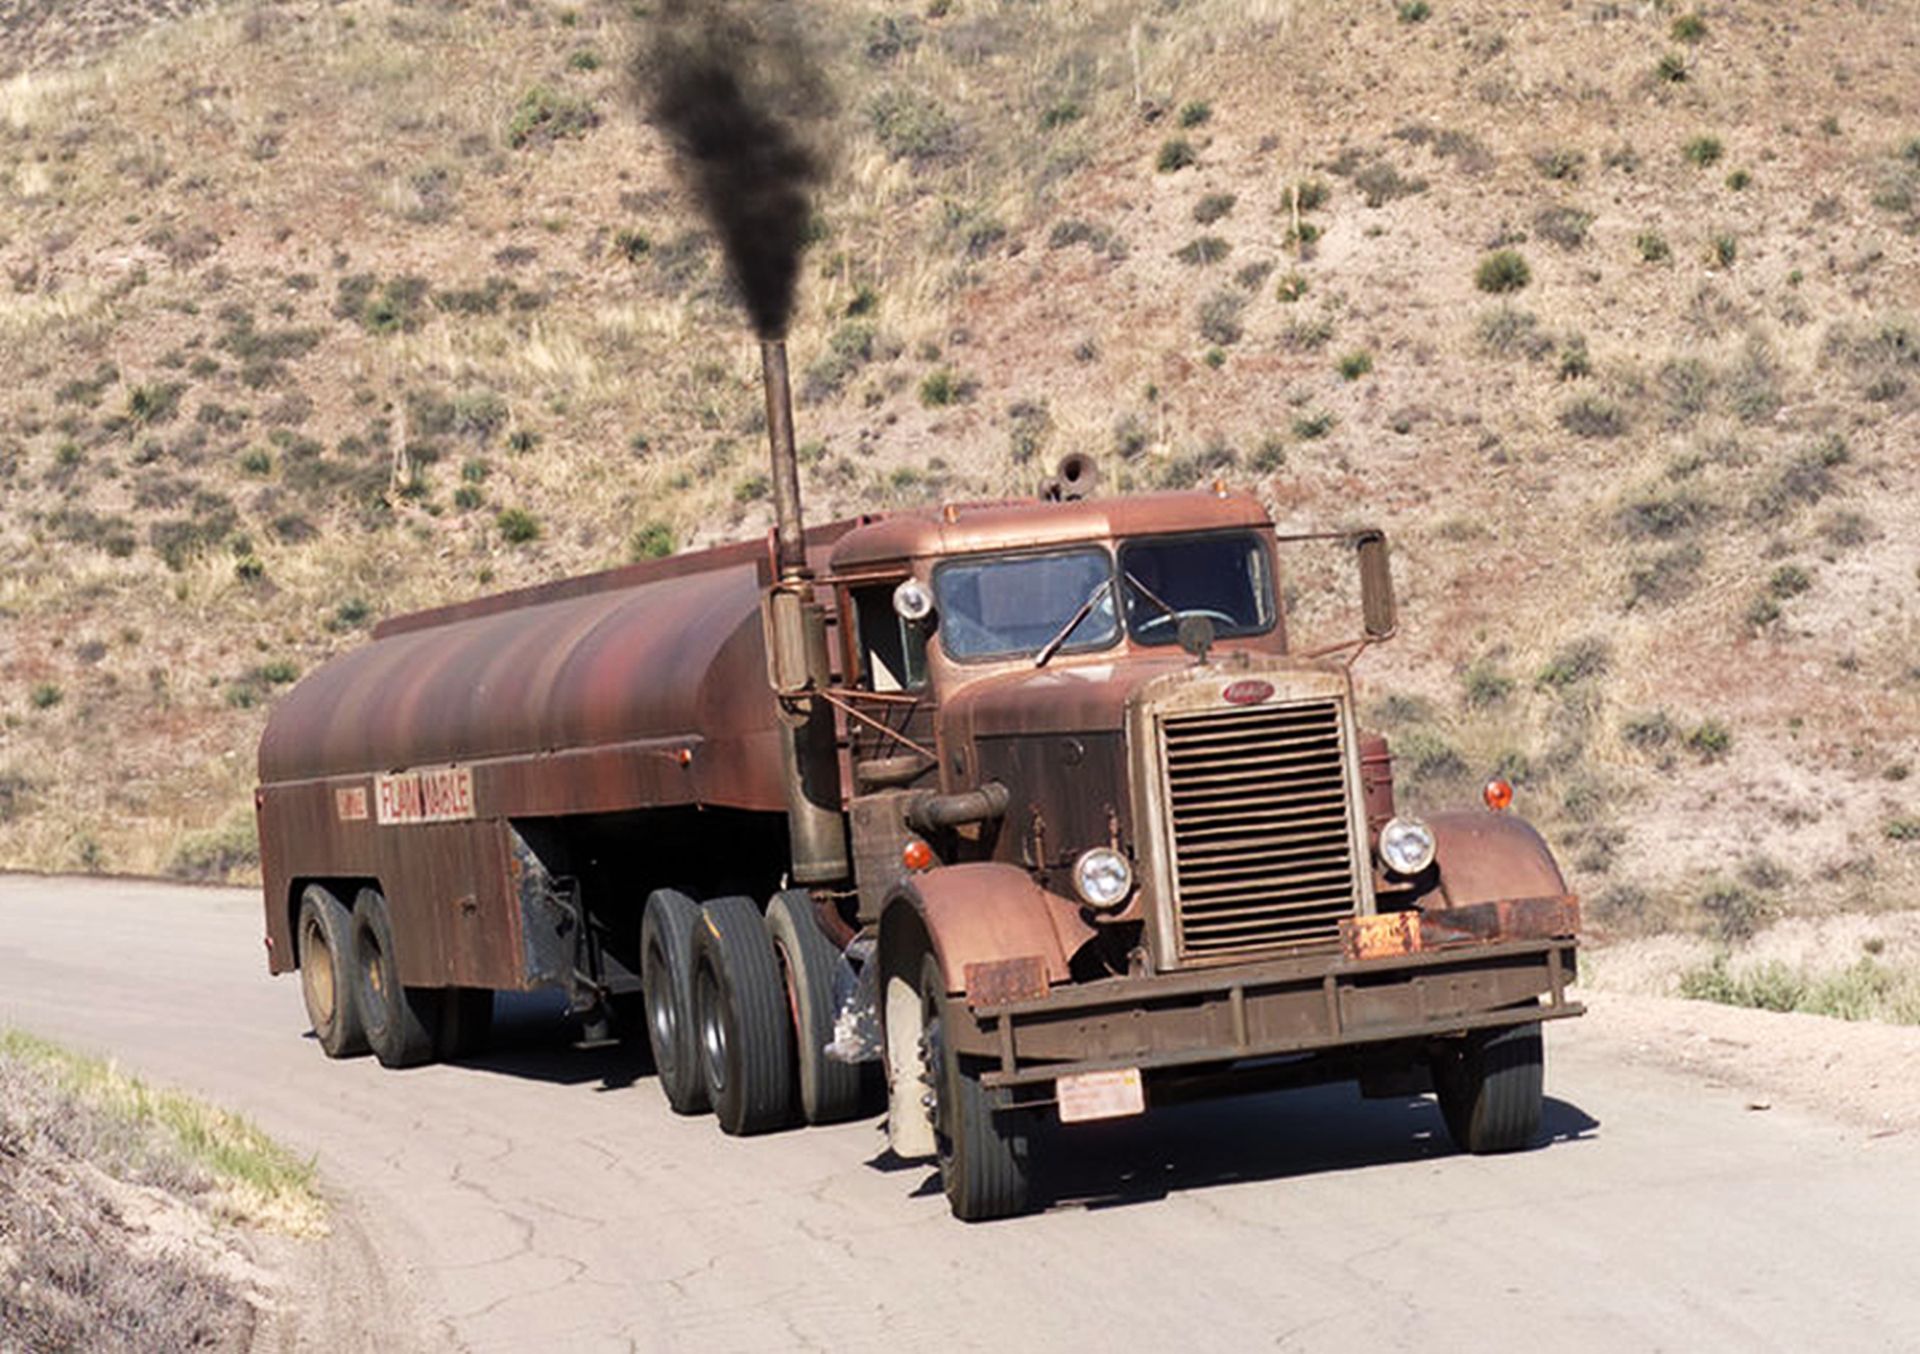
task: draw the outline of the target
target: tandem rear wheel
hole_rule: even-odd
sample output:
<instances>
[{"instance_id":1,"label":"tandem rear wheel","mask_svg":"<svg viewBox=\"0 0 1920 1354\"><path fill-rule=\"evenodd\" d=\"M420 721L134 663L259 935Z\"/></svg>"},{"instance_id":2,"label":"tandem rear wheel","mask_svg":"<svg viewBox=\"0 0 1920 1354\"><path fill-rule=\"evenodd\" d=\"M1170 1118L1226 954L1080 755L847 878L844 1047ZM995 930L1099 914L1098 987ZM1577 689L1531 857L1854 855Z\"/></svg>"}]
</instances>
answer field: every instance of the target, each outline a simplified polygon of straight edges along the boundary
<instances>
[{"instance_id":1,"label":"tandem rear wheel","mask_svg":"<svg viewBox=\"0 0 1920 1354\"><path fill-rule=\"evenodd\" d=\"M386 899L377 889L363 888L357 896L352 913L353 961L353 997L368 1043L381 1065L392 1068L414 1067L434 1059L445 991L432 987L405 987L400 982L391 920Z\"/></svg>"}]
</instances>

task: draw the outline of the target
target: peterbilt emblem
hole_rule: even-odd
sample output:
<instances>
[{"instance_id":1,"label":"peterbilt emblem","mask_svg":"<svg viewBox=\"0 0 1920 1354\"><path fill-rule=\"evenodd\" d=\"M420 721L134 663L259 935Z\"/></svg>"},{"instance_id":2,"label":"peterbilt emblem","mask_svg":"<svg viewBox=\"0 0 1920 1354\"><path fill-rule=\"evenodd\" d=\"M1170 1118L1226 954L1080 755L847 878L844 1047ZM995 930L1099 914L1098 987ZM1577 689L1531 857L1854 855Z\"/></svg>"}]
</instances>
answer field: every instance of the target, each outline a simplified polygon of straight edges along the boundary
<instances>
[{"instance_id":1,"label":"peterbilt emblem","mask_svg":"<svg viewBox=\"0 0 1920 1354\"><path fill-rule=\"evenodd\" d=\"M1268 681L1253 679L1234 681L1223 689L1223 697L1229 704L1244 705L1260 703L1270 698L1274 693L1275 688Z\"/></svg>"}]
</instances>

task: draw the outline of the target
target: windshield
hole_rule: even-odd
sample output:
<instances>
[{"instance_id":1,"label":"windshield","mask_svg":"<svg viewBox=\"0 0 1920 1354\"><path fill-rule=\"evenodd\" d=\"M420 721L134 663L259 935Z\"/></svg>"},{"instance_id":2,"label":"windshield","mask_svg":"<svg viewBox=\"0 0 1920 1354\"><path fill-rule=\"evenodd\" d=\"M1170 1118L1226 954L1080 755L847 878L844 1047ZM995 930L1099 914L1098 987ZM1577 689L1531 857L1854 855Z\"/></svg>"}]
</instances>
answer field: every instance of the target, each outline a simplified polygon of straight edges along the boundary
<instances>
[{"instance_id":1,"label":"windshield","mask_svg":"<svg viewBox=\"0 0 1920 1354\"><path fill-rule=\"evenodd\" d=\"M1194 537L1135 540L1122 546L1119 556L1128 629L1136 641L1146 644L1176 643L1180 619L1202 615L1212 622L1220 638L1264 633L1274 622L1274 600L1268 555L1256 535L1238 532Z\"/></svg>"},{"instance_id":2,"label":"windshield","mask_svg":"<svg viewBox=\"0 0 1920 1354\"><path fill-rule=\"evenodd\" d=\"M935 570L934 585L939 614L938 633L947 656L962 660L1032 655L1057 637L1083 607L1087 609L1058 646L1059 652L1101 648L1114 642L1118 633L1112 600L1112 562L1105 550L1096 547L1041 555L999 556L949 562Z\"/></svg>"}]
</instances>

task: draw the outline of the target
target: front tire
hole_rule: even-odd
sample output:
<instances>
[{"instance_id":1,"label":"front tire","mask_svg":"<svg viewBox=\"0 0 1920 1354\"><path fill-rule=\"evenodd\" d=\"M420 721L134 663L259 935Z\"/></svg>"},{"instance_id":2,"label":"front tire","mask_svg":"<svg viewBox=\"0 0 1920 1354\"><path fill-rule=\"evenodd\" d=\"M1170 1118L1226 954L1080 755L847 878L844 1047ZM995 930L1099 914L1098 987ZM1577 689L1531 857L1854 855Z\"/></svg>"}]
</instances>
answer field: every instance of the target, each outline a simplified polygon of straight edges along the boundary
<instances>
[{"instance_id":1,"label":"front tire","mask_svg":"<svg viewBox=\"0 0 1920 1354\"><path fill-rule=\"evenodd\" d=\"M296 926L296 940L303 998L312 1029L326 1057L338 1059L367 1053L369 1045L354 997L352 916L345 905L327 889L315 883L303 891Z\"/></svg>"},{"instance_id":2,"label":"front tire","mask_svg":"<svg viewBox=\"0 0 1920 1354\"><path fill-rule=\"evenodd\" d=\"M983 1221L1026 1212L1031 1190L1029 1122L1019 1111L998 1111L980 1080L981 1064L959 1055L946 1034L954 1010L937 957L927 953L922 962L920 985L923 1012L922 1057L926 1082L932 1093L931 1117L942 1184L953 1216L965 1222Z\"/></svg>"},{"instance_id":3,"label":"front tire","mask_svg":"<svg viewBox=\"0 0 1920 1354\"><path fill-rule=\"evenodd\" d=\"M443 989L401 986L387 899L375 889L362 889L353 908L354 998L369 1044L379 1062L387 1068L407 1068L433 1060Z\"/></svg>"},{"instance_id":4,"label":"front tire","mask_svg":"<svg viewBox=\"0 0 1920 1354\"><path fill-rule=\"evenodd\" d=\"M1540 1024L1536 1022L1493 1030L1472 1032L1451 1041L1432 1058L1435 1091L1450 1137L1460 1149L1477 1155L1517 1151L1531 1145L1539 1130L1543 1105L1543 1050Z\"/></svg>"},{"instance_id":5,"label":"front tire","mask_svg":"<svg viewBox=\"0 0 1920 1354\"><path fill-rule=\"evenodd\" d=\"M764 918L780 966L794 1035L799 1109L808 1124L824 1124L846 1120L864 1112L870 1080L867 1065L844 1063L829 1057L824 1050L833 1039L836 1009L834 975L841 958L813 918L810 894L796 888L774 895Z\"/></svg>"},{"instance_id":6,"label":"front tire","mask_svg":"<svg viewBox=\"0 0 1920 1354\"><path fill-rule=\"evenodd\" d=\"M755 1134L782 1127L790 1122L794 1090L792 1033L778 959L759 910L750 899L733 895L705 903L694 939L694 1006L701 1066L708 1096L723 1132L733 1135Z\"/></svg>"},{"instance_id":7,"label":"front tire","mask_svg":"<svg viewBox=\"0 0 1920 1354\"><path fill-rule=\"evenodd\" d=\"M693 1008L693 936L701 909L684 893L664 888L653 892L646 901L641 932L643 993L649 1042L657 1078L670 1107L680 1115L704 1113L710 1106L698 1059Z\"/></svg>"}]
</instances>

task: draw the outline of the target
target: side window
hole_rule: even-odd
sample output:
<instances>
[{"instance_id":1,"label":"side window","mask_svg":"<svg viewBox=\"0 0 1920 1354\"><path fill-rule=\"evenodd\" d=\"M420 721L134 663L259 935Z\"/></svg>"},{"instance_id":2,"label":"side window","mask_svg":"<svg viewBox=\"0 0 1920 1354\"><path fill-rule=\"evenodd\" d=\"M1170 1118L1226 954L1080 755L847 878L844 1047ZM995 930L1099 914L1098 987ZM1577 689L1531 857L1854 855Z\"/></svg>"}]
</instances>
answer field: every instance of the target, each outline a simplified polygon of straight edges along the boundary
<instances>
[{"instance_id":1,"label":"side window","mask_svg":"<svg viewBox=\"0 0 1920 1354\"><path fill-rule=\"evenodd\" d=\"M893 609L893 583L852 590L858 633L861 685L872 691L883 692L920 690L926 685L926 635L924 629L901 619Z\"/></svg>"}]
</instances>

